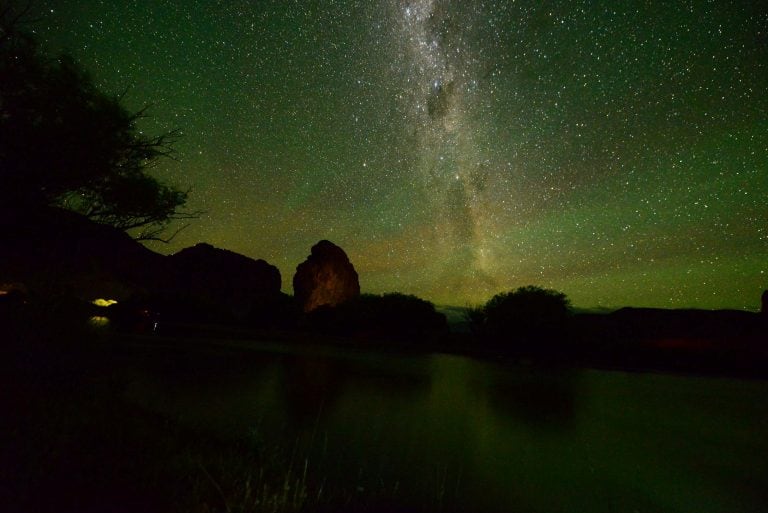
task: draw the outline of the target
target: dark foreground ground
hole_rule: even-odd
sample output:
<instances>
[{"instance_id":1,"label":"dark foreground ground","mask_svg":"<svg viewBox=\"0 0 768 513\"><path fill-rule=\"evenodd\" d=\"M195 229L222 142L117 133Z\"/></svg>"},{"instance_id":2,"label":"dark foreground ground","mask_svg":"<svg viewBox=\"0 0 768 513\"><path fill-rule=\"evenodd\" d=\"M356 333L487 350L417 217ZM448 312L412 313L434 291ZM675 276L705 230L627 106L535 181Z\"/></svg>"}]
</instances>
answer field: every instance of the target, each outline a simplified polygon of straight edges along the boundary
<instances>
[{"instance_id":1,"label":"dark foreground ground","mask_svg":"<svg viewBox=\"0 0 768 513\"><path fill-rule=\"evenodd\" d=\"M121 341L178 344L180 353L185 344L209 344L230 350L246 347L254 333L213 327L176 326L167 330L164 336L117 335L77 324L36 326L34 319L5 319L0 375L0 440L0 511L81 512L187 511L191 512L276 511L390 511L387 497L362 494L352 484L331 489L300 462L288 461L264 444L220 438L213 433L192 430L171 418L153 413L123 399L124 382L119 357ZM567 353L548 355L547 364L585 366L765 378L765 364L760 358L745 358L732 352L702 352L695 347L642 347L629 352L585 352L567 361ZM434 342L417 348L367 341L367 347L394 351L439 349L492 359L492 352L467 350L467 335L453 334L438 344ZM321 340L341 350L362 350L352 340ZM433 504L415 508L419 511L433 511ZM296 342L297 337L288 335L280 343ZM451 511L451 504L442 504L440 510Z\"/></svg>"},{"instance_id":2,"label":"dark foreground ground","mask_svg":"<svg viewBox=\"0 0 768 513\"><path fill-rule=\"evenodd\" d=\"M148 411L123 400L120 366L114 364L112 350L89 343L70 344L59 347L39 346L7 351L3 358L0 433L0 510L35 512L141 512L318 511L344 509L352 497L344 490L329 491L309 481L301 465L282 461L266 447L239 441L219 439L215 434L195 432L170 419ZM96 338L89 341L100 345L105 340ZM352 510L366 505L359 502Z\"/></svg>"}]
</instances>

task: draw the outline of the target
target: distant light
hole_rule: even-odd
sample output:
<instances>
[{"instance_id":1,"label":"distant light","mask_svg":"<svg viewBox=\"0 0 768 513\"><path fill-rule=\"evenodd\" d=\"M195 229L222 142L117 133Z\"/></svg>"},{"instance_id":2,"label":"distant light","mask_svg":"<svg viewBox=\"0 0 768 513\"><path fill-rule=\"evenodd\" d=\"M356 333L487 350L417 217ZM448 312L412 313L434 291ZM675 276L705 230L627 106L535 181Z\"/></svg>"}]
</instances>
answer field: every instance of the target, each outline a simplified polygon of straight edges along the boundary
<instances>
[{"instance_id":1,"label":"distant light","mask_svg":"<svg viewBox=\"0 0 768 513\"><path fill-rule=\"evenodd\" d=\"M99 299L95 299L91 302L96 306L103 307L107 307L109 306L117 303L117 301L113 299L107 299L97 298Z\"/></svg>"}]
</instances>

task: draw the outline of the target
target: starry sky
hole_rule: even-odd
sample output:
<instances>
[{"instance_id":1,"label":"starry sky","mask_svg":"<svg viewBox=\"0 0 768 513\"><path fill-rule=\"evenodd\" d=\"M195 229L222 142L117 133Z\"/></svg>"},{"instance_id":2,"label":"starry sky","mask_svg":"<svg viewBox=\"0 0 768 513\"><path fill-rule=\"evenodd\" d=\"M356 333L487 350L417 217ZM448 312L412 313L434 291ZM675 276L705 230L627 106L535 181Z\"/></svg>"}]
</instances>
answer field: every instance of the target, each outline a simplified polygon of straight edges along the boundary
<instances>
[{"instance_id":1,"label":"starry sky","mask_svg":"<svg viewBox=\"0 0 768 513\"><path fill-rule=\"evenodd\" d=\"M294 270L320 238L343 246L358 271L363 292L401 291L441 304L474 305L502 291L533 283L565 292L577 307L647 306L758 309L760 293L768 286L768 16L755 1L663 1L429 0L221 1L207 0L37 0L33 30L49 52L70 51L105 92L126 92L125 105L132 109L154 105L140 127L152 135L179 128L178 160L160 163L152 173L191 192L188 208L207 211L167 245L154 243L150 248L167 254L202 240L279 266L288 293Z\"/></svg>"}]
</instances>

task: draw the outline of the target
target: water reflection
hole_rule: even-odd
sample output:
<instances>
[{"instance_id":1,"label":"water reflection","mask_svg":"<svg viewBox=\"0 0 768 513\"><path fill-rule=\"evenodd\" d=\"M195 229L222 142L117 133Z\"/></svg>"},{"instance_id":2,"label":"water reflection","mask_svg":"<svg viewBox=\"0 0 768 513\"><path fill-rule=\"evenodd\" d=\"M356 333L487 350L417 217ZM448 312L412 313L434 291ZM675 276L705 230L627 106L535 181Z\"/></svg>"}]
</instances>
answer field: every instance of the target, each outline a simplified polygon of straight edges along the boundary
<instances>
[{"instance_id":1,"label":"water reflection","mask_svg":"<svg viewBox=\"0 0 768 513\"><path fill-rule=\"evenodd\" d=\"M370 361L341 358L293 356L281 359L280 367L282 399L293 423L300 427L315 423L325 413L332 413L338 401L353 390L362 391L373 400L380 394L397 397L399 401L407 401L422 388L428 385L428 375L424 366L419 365L419 359L415 360L406 368L398 368L387 366L385 360ZM359 414L364 415L369 408L364 408Z\"/></svg>"},{"instance_id":2,"label":"water reflection","mask_svg":"<svg viewBox=\"0 0 768 513\"><path fill-rule=\"evenodd\" d=\"M768 417L766 385L760 383L731 386L712 380L498 366L455 356L410 356L266 353L219 355L169 353L167 363L158 363L157 352L152 352L153 365L138 365L128 394L134 401L192 425L213 430L224 436L248 438L294 462L307 462L328 490L335 486L359 491L372 510L383 505L393 510L526 511L611 511L631 509L662 511L675 509L664 483L696 475L690 466L699 447L716 441L724 451L742 455L744 467L728 467L727 472L749 477L762 463L750 455L763 454L754 445L768 449L758 436L732 437L732 432L758 433L749 420ZM724 490L720 482L708 481L712 494L702 496L702 482L689 478L686 498L704 509L715 494L725 504L738 506L739 497ZM662 460L668 468L663 481L654 481ZM717 410L712 408L713 397L722 397ZM754 488L745 503L756 504ZM709 425L705 441L698 430ZM633 478L644 475L640 485Z\"/></svg>"},{"instance_id":3,"label":"water reflection","mask_svg":"<svg viewBox=\"0 0 768 513\"><path fill-rule=\"evenodd\" d=\"M325 408L332 408L335 402L342 392L343 378L336 365L329 359L311 358L291 358L284 361L280 371L280 385L277 389L282 391L283 395L282 401L290 418L290 425L299 430L304 429L307 425L314 424Z\"/></svg>"},{"instance_id":4,"label":"water reflection","mask_svg":"<svg viewBox=\"0 0 768 513\"><path fill-rule=\"evenodd\" d=\"M311 461L314 471L332 483L354 483L354 487L382 500L396 490L400 506L415 505L439 509L447 503L486 510L510 500L515 472L510 473L510 461L523 468L531 445L525 434L530 428L567 426L573 415L576 378L573 374L525 371L517 374L480 362L453 356L385 357L342 357L263 354L245 361L227 356L196 358L191 355L172 364L155 361L155 372L133 381L132 398L185 422L232 436L247 437L281 452L284 460Z\"/></svg>"},{"instance_id":5,"label":"water reflection","mask_svg":"<svg viewBox=\"0 0 768 513\"><path fill-rule=\"evenodd\" d=\"M535 429L561 430L572 427L575 415L578 378L578 374L575 370L541 369L527 369L523 368L514 373L504 372L495 372L490 375L490 381L487 391L490 402L498 418L511 422L524 423Z\"/></svg>"},{"instance_id":6,"label":"water reflection","mask_svg":"<svg viewBox=\"0 0 768 513\"><path fill-rule=\"evenodd\" d=\"M104 329L109 325L110 321L108 317L102 316L97 316L95 315L88 318L88 324L93 328L100 329Z\"/></svg>"}]
</instances>

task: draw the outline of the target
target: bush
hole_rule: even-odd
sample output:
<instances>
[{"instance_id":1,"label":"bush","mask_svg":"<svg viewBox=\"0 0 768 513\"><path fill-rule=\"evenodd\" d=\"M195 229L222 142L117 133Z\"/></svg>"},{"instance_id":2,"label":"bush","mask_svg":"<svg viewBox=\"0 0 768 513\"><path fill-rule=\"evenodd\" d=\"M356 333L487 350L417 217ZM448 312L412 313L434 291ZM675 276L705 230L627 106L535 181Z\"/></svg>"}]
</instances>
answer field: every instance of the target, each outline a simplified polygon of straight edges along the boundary
<instances>
[{"instance_id":1,"label":"bush","mask_svg":"<svg viewBox=\"0 0 768 513\"><path fill-rule=\"evenodd\" d=\"M557 346L566 334L571 313L570 302L564 293L535 286L525 286L512 291L495 295L484 306L468 310L467 314L473 333L496 344L504 344L505 348L512 350L518 349L528 351Z\"/></svg>"},{"instance_id":2,"label":"bush","mask_svg":"<svg viewBox=\"0 0 768 513\"><path fill-rule=\"evenodd\" d=\"M309 315L309 324L313 329L339 335L360 336L375 338L400 337L409 338L434 336L446 333L448 329L445 316L436 311L432 303L412 295L397 293L388 293L383 295L364 294L352 300L335 307L319 308Z\"/></svg>"}]
</instances>

